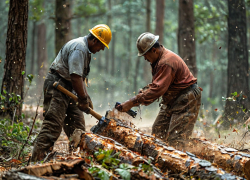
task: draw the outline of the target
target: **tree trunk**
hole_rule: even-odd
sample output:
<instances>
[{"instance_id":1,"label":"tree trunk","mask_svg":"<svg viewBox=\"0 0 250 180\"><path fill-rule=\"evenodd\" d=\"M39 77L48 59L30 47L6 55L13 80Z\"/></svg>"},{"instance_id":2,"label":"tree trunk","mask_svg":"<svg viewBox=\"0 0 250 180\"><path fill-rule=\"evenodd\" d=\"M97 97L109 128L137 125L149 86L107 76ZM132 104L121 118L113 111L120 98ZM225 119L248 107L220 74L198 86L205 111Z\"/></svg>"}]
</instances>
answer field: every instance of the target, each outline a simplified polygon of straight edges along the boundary
<instances>
[{"instance_id":1,"label":"tree trunk","mask_svg":"<svg viewBox=\"0 0 250 180\"><path fill-rule=\"evenodd\" d=\"M48 67L48 59L46 41L46 26L44 22L38 25L37 39L37 54L38 62L37 60L38 66L37 64L38 70L37 87L36 95L40 96L43 90L43 84L45 77L47 73Z\"/></svg>"},{"instance_id":2,"label":"tree trunk","mask_svg":"<svg viewBox=\"0 0 250 180\"><path fill-rule=\"evenodd\" d=\"M211 69L210 78L209 93L209 97L210 99L213 98L213 94L214 82L214 74L215 70L213 68ZM213 43L213 48L212 57L211 62L212 60L212 67L216 67L213 65L215 65L215 61L217 53L217 47L215 43Z\"/></svg>"},{"instance_id":3,"label":"tree trunk","mask_svg":"<svg viewBox=\"0 0 250 180\"><path fill-rule=\"evenodd\" d=\"M79 144L81 151L86 152L93 154L96 152L98 152L99 149L108 150L113 150L115 154L116 153L120 152L119 156L118 154L118 159L122 160L121 161L121 163L126 163L131 164L138 167L139 163L147 163L147 160L141 156L131 151L127 148L123 146L118 144L115 140L105 137L97 135L90 133L84 133L79 137L76 139L81 139ZM153 167L154 174L156 174L156 177L160 177L163 178L163 174L161 173L152 165Z\"/></svg>"},{"instance_id":4,"label":"tree trunk","mask_svg":"<svg viewBox=\"0 0 250 180\"><path fill-rule=\"evenodd\" d=\"M127 79L129 81L129 85L131 82L130 74L131 64L132 53L131 50L132 34L132 23L131 12L132 14L131 10L132 6L131 4L131 0L129 0L128 3L129 3L127 9L127 23L129 30L128 29L127 40L127 57L126 70L125 74ZM130 89L128 85L128 93Z\"/></svg>"},{"instance_id":5,"label":"tree trunk","mask_svg":"<svg viewBox=\"0 0 250 180\"><path fill-rule=\"evenodd\" d=\"M178 38L178 48L179 54L183 59L187 65L194 76L197 77L196 57L195 46L195 34L194 19L193 0L179 0L179 19Z\"/></svg>"},{"instance_id":6,"label":"tree trunk","mask_svg":"<svg viewBox=\"0 0 250 180\"><path fill-rule=\"evenodd\" d=\"M184 146L180 146L175 148L184 151L189 152L195 155L199 158L201 159L205 159L215 164L219 167L229 172L233 172L233 174L244 177L244 174L248 176L248 178L250 178L249 174L245 174L245 170L243 169L250 169L250 154L244 153L232 148L229 148L215 144L205 140L197 139L191 139L186 141Z\"/></svg>"},{"instance_id":7,"label":"tree trunk","mask_svg":"<svg viewBox=\"0 0 250 180\"><path fill-rule=\"evenodd\" d=\"M31 48L31 61L30 70L30 74L33 74L34 76L35 69L34 71L35 65L34 67L35 61L35 47L36 31L36 21L33 21L32 34L32 40L31 45L32 43Z\"/></svg>"},{"instance_id":8,"label":"tree trunk","mask_svg":"<svg viewBox=\"0 0 250 180\"><path fill-rule=\"evenodd\" d=\"M146 83L150 83L151 81L151 75L150 71L151 67L149 63L148 62L143 60L142 62L143 70L143 78ZM151 32L151 0L147 0L146 3L146 30L147 32ZM141 60L143 58L142 56Z\"/></svg>"},{"instance_id":9,"label":"tree trunk","mask_svg":"<svg viewBox=\"0 0 250 180\"><path fill-rule=\"evenodd\" d=\"M58 53L65 43L69 41L71 38L71 15L72 17L71 8L71 0L56 0L55 15L55 25L56 23L55 32L56 35L55 40L55 54L59 54Z\"/></svg>"},{"instance_id":10,"label":"tree trunk","mask_svg":"<svg viewBox=\"0 0 250 180\"><path fill-rule=\"evenodd\" d=\"M249 72L248 55L246 29L247 31L246 18L245 0L228 0L229 17L228 18L228 72L227 93L227 97L231 97L233 93L237 92L236 101L226 101L225 112L225 120L229 123L230 120L236 119L241 122L244 122L247 118L244 114L243 109L249 110L249 99L250 101L249 92L249 84L248 80Z\"/></svg>"},{"instance_id":11,"label":"tree trunk","mask_svg":"<svg viewBox=\"0 0 250 180\"><path fill-rule=\"evenodd\" d=\"M109 74L110 74L109 70L110 70L109 66L111 65L109 65L110 59L109 53L110 53L109 49L106 49L105 56L106 63L105 65L106 73ZM111 27L112 19L110 18L112 18L110 13L111 9L111 0L107 0L108 6L108 11L109 13L107 15L107 24L110 28Z\"/></svg>"},{"instance_id":12,"label":"tree trunk","mask_svg":"<svg viewBox=\"0 0 250 180\"><path fill-rule=\"evenodd\" d=\"M146 3L146 28L147 32L151 32L151 0L147 0Z\"/></svg>"},{"instance_id":13,"label":"tree trunk","mask_svg":"<svg viewBox=\"0 0 250 180\"><path fill-rule=\"evenodd\" d=\"M116 37L116 32L113 32L112 35L112 41L111 45L112 43L111 47L112 45L111 50L111 59L112 60L111 63L112 61L111 69L112 67L111 71L111 75L114 76L116 71L115 60L115 42L116 38L115 35Z\"/></svg>"},{"instance_id":14,"label":"tree trunk","mask_svg":"<svg viewBox=\"0 0 250 180\"><path fill-rule=\"evenodd\" d=\"M206 179L225 179L227 176L231 178L235 177L215 167L209 162L198 158L189 153L185 153L177 150L169 146L164 142L155 138L154 136L145 135L137 129L130 127L121 120L115 119L110 118L110 121L105 123L99 124L99 129L93 131L100 135L105 136L111 138L120 143L129 149L137 153L142 156L150 157L153 159L152 163L164 173L165 172L177 174L182 173L186 175L191 175L195 178ZM111 116L112 112L108 113L107 117Z\"/></svg>"},{"instance_id":15,"label":"tree trunk","mask_svg":"<svg viewBox=\"0 0 250 180\"><path fill-rule=\"evenodd\" d=\"M111 76L114 77L115 77L116 68L115 63L116 65L115 60L115 43L116 37L115 39L116 33L117 32L113 32L112 35L112 42L110 43L112 43L111 47L112 45L111 50L111 64L112 62L111 67ZM111 91L111 99L115 99L115 97L114 97L116 85L113 83L112 82Z\"/></svg>"},{"instance_id":16,"label":"tree trunk","mask_svg":"<svg viewBox=\"0 0 250 180\"><path fill-rule=\"evenodd\" d=\"M164 14L165 4L165 0L157 0L156 5L156 23L155 34L158 35L159 35L159 40L160 44L163 44L164 38Z\"/></svg>"},{"instance_id":17,"label":"tree trunk","mask_svg":"<svg viewBox=\"0 0 250 180\"><path fill-rule=\"evenodd\" d=\"M61 157L61 159L55 156L54 160L58 160L60 162L52 163L45 163L41 166L42 165L37 165L27 166L24 168L20 170L13 172L11 172L7 175L6 180L12 180L11 178L15 179L14 176L17 176L16 180L17 179L25 180L30 179L39 180L42 178L35 178L34 176L40 177L42 176L47 179L61 179L61 178L58 177L63 177L64 174L66 176L62 179L68 179L67 176L74 174L78 174L79 178L89 180L94 180L93 176L88 172L87 167L89 166L84 160L84 159L77 157L73 157L69 158ZM28 173L31 176L27 176ZM63 158L66 160L62 161ZM76 178L71 178L74 179Z\"/></svg>"},{"instance_id":18,"label":"tree trunk","mask_svg":"<svg viewBox=\"0 0 250 180\"><path fill-rule=\"evenodd\" d=\"M134 92L137 93L138 91L138 84L137 86L138 83L137 78L139 73L140 63L140 57L138 57L136 61L135 71L134 80Z\"/></svg>"},{"instance_id":19,"label":"tree trunk","mask_svg":"<svg viewBox=\"0 0 250 180\"><path fill-rule=\"evenodd\" d=\"M77 37L81 37L82 35L82 20L83 19L79 18L75 21L77 21Z\"/></svg>"},{"instance_id":20,"label":"tree trunk","mask_svg":"<svg viewBox=\"0 0 250 180\"><path fill-rule=\"evenodd\" d=\"M8 19L8 27L6 43L6 58L4 68L4 77L3 77L1 93L5 91L9 94L13 93L16 95L20 95L22 101L23 99L24 74L23 76L21 72L25 71L25 61L27 42L27 33L28 11L28 0L10 0ZM8 113L13 119L14 111L16 116L15 120L21 116L22 108L21 104L13 108L8 110ZM10 103L6 104L7 108L10 108ZM7 100L9 98L7 94Z\"/></svg>"}]
</instances>

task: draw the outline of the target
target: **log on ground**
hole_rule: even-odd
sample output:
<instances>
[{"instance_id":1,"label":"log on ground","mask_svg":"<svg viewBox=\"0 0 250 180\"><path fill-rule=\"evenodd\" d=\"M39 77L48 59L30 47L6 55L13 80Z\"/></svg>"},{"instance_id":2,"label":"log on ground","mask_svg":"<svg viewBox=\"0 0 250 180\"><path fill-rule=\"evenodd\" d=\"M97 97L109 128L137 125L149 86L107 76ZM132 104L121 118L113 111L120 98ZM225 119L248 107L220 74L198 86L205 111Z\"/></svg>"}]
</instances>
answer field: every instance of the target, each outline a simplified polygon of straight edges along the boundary
<instances>
[{"instance_id":1,"label":"log on ground","mask_svg":"<svg viewBox=\"0 0 250 180\"><path fill-rule=\"evenodd\" d=\"M186 153L177 150L172 147L167 146L167 144L160 140L159 140L152 136L144 134L138 130L130 127L122 121L118 119L111 119L105 123L99 124L94 128L92 129L94 132L103 136L109 137L115 140L123 145L129 149L138 153L143 156L152 157L153 159L153 164L157 167L163 172L169 171L170 174L180 174L180 173L202 179L238 179L242 179L241 177L237 177L213 166L210 162L191 156Z\"/></svg>"},{"instance_id":2,"label":"log on ground","mask_svg":"<svg viewBox=\"0 0 250 180\"><path fill-rule=\"evenodd\" d=\"M90 133L86 133L84 132L81 136L81 140L79 145L80 147L80 151L83 152L88 152L89 154L93 154L101 149L106 150L113 150L113 153L121 152L118 156L118 159L120 159L122 163L127 163L137 167L140 163L147 163L148 161L144 158L134 153L122 145L118 143L112 139L98 135ZM150 166L154 169L151 175L149 175L141 170L131 169L130 172L132 175L131 177L132 179L140 177L139 179L169 179L164 177L168 173L165 173L165 175L161 173L161 171L152 165Z\"/></svg>"},{"instance_id":3,"label":"log on ground","mask_svg":"<svg viewBox=\"0 0 250 180\"><path fill-rule=\"evenodd\" d=\"M45 179L56 179L60 178L67 179L78 179L94 180L93 176L87 171L86 165L88 166L82 158L75 158L77 159L73 159L66 161L68 162L62 162L48 163L37 165L31 165L17 171L11 171L6 174L3 178L3 180L11 179L13 177L17 177L17 179L25 180L26 179L32 179L36 180Z\"/></svg>"},{"instance_id":4,"label":"log on ground","mask_svg":"<svg viewBox=\"0 0 250 180\"><path fill-rule=\"evenodd\" d=\"M229 148L215 143L212 143L204 139L190 139L185 142L185 144L178 144L174 147L177 149L185 151L188 153L192 153L193 155L199 157L197 158L205 159L215 164L219 167L229 172L231 172L239 176L244 176L244 173L250 180L250 177L248 171L244 171L244 169L250 169L250 154L244 153L246 152L241 152L233 148Z\"/></svg>"}]
</instances>

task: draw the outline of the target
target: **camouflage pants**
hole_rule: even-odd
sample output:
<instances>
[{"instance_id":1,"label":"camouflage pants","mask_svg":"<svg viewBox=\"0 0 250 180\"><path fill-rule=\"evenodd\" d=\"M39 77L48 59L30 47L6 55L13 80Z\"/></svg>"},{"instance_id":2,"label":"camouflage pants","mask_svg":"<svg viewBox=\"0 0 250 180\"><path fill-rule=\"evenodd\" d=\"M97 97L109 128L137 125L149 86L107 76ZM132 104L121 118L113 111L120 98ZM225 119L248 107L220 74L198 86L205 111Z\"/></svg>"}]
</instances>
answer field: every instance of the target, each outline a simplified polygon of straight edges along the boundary
<instances>
[{"instance_id":1,"label":"camouflage pants","mask_svg":"<svg viewBox=\"0 0 250 180\"><path fill-rule=\"evenodd\" d=\"M53 87L53 83L56 81L59 81L59 84L68 90L72 92L72 87L71 82L69 82L60 77L57 73L48 73L45 80L44 85L44 91L43 114L44 118L41 130L37 137L33 150L32 157L32 161L40 160L44 157L46 152L50 151L53 147L54 143L58 138L63 128L67 136L70 137L70 136L76 128L81 129L85 131L85 122L83 112L79 110L75 102L69 97Z\"/></svg>"},{"instance_id":2,"label":"camouflage pants","mask_svg":"<svg viewBox=\"0 0 250 180\"><path fill-rule=\"evenodd\" d=\"M169 143L169 145L175 146L175 143L180 143L178 142L184 141L191 136L198 114L201 103L201 91L196 83L190 88L177 97L172 103L168 104L162 104L161 108L155 121L152 128L152 134L158 138L163 140Z\"/></svg>"}]
</instances>

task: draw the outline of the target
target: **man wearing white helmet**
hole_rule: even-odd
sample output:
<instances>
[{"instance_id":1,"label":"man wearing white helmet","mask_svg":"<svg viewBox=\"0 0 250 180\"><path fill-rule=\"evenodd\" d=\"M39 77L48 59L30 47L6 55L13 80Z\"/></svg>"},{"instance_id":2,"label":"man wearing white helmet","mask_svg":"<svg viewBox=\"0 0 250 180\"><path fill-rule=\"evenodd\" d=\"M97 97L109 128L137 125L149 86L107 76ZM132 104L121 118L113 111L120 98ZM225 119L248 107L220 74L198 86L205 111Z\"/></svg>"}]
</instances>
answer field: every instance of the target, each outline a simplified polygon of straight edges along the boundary
<instances>
[{"instance_id":1,"label":"man wearing white helmet","mask_svg":"<svg viewBox=\"0 0 250 180\"><path fill-rule=\"evenodd\" d=\"M158 43L159 36L147 32L140 35L137 41L138 56L143 56L146 61L150 62L152 69L152 82L142 89L141 89L137 95L126 101L116 108L119 110L125 112L135 106L142 105L148 105L152 103L158 98L162 97L161 106L160 111L152 127L152 134L161 139L168 142L171 145L176 145L177 142L181 142L191 136L198 114L201 102L201 88L198 87L197 82L197 78L195 78L183 60L178 55L167 49Z\"/></svg>"}]
</instances>

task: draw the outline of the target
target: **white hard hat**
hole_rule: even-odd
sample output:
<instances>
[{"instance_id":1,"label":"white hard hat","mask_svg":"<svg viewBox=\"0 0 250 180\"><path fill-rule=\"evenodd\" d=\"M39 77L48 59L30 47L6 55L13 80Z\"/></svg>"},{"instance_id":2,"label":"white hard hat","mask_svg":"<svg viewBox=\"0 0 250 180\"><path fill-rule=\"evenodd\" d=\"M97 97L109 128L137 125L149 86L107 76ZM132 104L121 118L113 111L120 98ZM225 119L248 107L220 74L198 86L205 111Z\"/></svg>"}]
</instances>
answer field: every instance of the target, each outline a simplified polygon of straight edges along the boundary
<instances>
[{"instance_id":1,"label":"white hard hat","mask_svg":"<svg viewBox=\"0 0 250 180\"><path fill-rule=\"evenodd\" d=\"M148 32L146 32L142 34L138 37L137 42L137 48L139 52L138 51L138 56L143 56L155 43L159 38L159 36Z\"/></svg>"}]
</instances>

